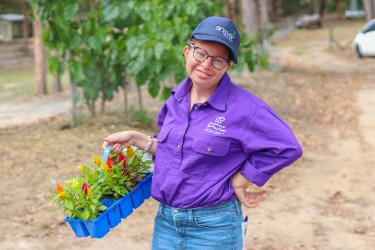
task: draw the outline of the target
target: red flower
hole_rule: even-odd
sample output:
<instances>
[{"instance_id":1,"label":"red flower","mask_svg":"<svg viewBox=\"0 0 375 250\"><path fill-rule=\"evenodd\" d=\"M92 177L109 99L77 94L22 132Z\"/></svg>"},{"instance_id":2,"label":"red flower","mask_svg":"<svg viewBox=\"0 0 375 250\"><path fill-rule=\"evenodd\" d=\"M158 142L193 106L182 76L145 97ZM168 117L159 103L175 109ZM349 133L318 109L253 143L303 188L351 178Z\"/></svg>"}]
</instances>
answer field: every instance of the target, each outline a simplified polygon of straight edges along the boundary
<instances>
[{"instance_id":1,"label":"red flower","mask_svg":"<svg viewBox=\"0 0 375 250\"><path fill-rule=\"evenodd\" d=\"M111 169L112 169L113 162L112 161L110 157L108 157L107 162L108 168Z\"/></svg>"},{"instance_id":2,"label":"red flower","mask_svg":"<svg viewBox=\"0 0 375 250\"><path fill-rule=\"evenodd\" d=\"M85 195L92 195L92 192L88 184L87 183L83 183L82 187L82 191L83 191Z\"/></svg>"},{"instance_id":3,"label":"red flower","mask_svg":"<svg viewBox=\"0 0 375 250\"><path fill-rule=\"evenodd\" d=\"M119 156L118 162L124 161L123 162L123 167L126 168L126 157L124 156L122 152L121 152Z\"/></svg>"}]
</instances>

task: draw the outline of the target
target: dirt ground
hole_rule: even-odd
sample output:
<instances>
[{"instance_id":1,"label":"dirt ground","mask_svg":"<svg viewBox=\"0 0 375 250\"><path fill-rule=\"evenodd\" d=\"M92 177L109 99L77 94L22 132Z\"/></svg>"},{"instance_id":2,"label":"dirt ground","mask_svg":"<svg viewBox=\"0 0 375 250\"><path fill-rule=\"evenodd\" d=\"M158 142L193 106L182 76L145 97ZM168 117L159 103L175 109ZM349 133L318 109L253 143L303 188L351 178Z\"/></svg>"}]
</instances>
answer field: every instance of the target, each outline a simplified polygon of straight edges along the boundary
<instances>
[{"instance_id":1,"label":"dirt ground","mask_svg":"<svg viewBox=\"0 0 375 250\"><path fill-rule=\"evenodd\" d=\"M364 23L343 21L328 23L323 29L295 30L286 38L271 45L270 70L247 74L232 74L232 78L240 85L264 99L291 125L304 149L304 156L296 163L277 174L262 188L269 192L266 202L254 209L242 209L249 217L249 225L246 238L246 250L313 249L325 250L342 249L357 249L370 250L375 249L375 101L375 58L358 59L350 49L352 39L355 33ZM91 161L92 155L100 155L102 138L112 132L127 129L137 129L150 133L155 132L155 128L130 127L123 125L122 104L121 96L111 103L107 115L88 118L84 124L74 128L66 129L68 121L69 98L67 94L47 98L23 97L5 102L3 96L0 105L0 249L8 250L19 249L88 249L93 250L106 248L119 249L149 249L153 227L153 220L157 207L157 201L150 199L102 239L76 238L67 224L63 220L65 216L47 198L53 193L56 182L62 182L78 173L78 165ZM145 97L150 116L154 118L161 103ZM335 37L343 49L334 44L331 49L328 39L328 27L335 27Z\"/></svg>"}]
</instances>

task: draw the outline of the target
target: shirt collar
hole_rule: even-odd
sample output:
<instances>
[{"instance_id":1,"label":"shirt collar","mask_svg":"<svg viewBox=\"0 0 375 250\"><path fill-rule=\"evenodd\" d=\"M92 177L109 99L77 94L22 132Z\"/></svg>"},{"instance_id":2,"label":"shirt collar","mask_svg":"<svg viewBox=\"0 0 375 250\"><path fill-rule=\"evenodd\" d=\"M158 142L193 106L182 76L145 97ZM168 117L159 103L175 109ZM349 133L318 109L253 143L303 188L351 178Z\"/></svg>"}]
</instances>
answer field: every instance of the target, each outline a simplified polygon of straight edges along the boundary
<instances>
[{"instance_id":1,"label":"shirt collar","mask_svg":"<svg viewBox=\"0 0 375 250\"><path fill-rule=\"evenodd\" d=\"M218 87L212 95L208 98L207 103L208 103L214 108L218 110L223 111L226 109L226 102L232 83L230 78L228 74L224 72L224 74L218 86ZM175 99L179 101L183 98L189 94L191 84L191 80L188 76L178 85L172 90L172 94Z\"/></svg>"}]
</instances>

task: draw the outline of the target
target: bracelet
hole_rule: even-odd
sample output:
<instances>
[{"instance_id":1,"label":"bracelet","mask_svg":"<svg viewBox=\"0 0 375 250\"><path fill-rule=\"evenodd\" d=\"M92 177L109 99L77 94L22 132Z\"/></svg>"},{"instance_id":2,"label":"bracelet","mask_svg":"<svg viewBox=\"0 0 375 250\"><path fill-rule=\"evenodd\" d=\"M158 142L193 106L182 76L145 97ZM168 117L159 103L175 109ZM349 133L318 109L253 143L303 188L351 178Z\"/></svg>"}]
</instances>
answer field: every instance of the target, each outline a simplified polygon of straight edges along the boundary
<instances>
[{"instance_id":1,"label":"bracelet","mask_svg":"<svg viewBox=\"0 0 375 250\"><path fill-rule=\"evenodd\" d=\"M149 152L152 146L154 137L153 136L149 136L149 140L145 149L144 150L145 152Z\"/></svg>"}]
</instances>

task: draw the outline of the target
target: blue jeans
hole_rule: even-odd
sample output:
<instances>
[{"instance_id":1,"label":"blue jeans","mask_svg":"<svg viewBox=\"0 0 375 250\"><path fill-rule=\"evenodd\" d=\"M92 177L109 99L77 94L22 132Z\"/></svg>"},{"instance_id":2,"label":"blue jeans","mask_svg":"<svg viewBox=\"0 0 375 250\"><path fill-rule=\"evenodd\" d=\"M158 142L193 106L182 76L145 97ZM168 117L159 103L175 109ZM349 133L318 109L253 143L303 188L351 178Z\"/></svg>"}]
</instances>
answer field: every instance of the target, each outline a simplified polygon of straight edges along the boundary
<instances>
[{"instance_id":1,"label":"blue jeans","mask_svg":"<svg viewBox=\"0 0 375 250\"><path fill-rule=\"evenodd\" d=\"M186 209L173 208L160 203L155 221L152 243L152 250L203 250L242 250L243 246L243 239L241 225L243 221L241 205L238 201L230 201L211 207Z\"/></svg>"}]
</instances>

